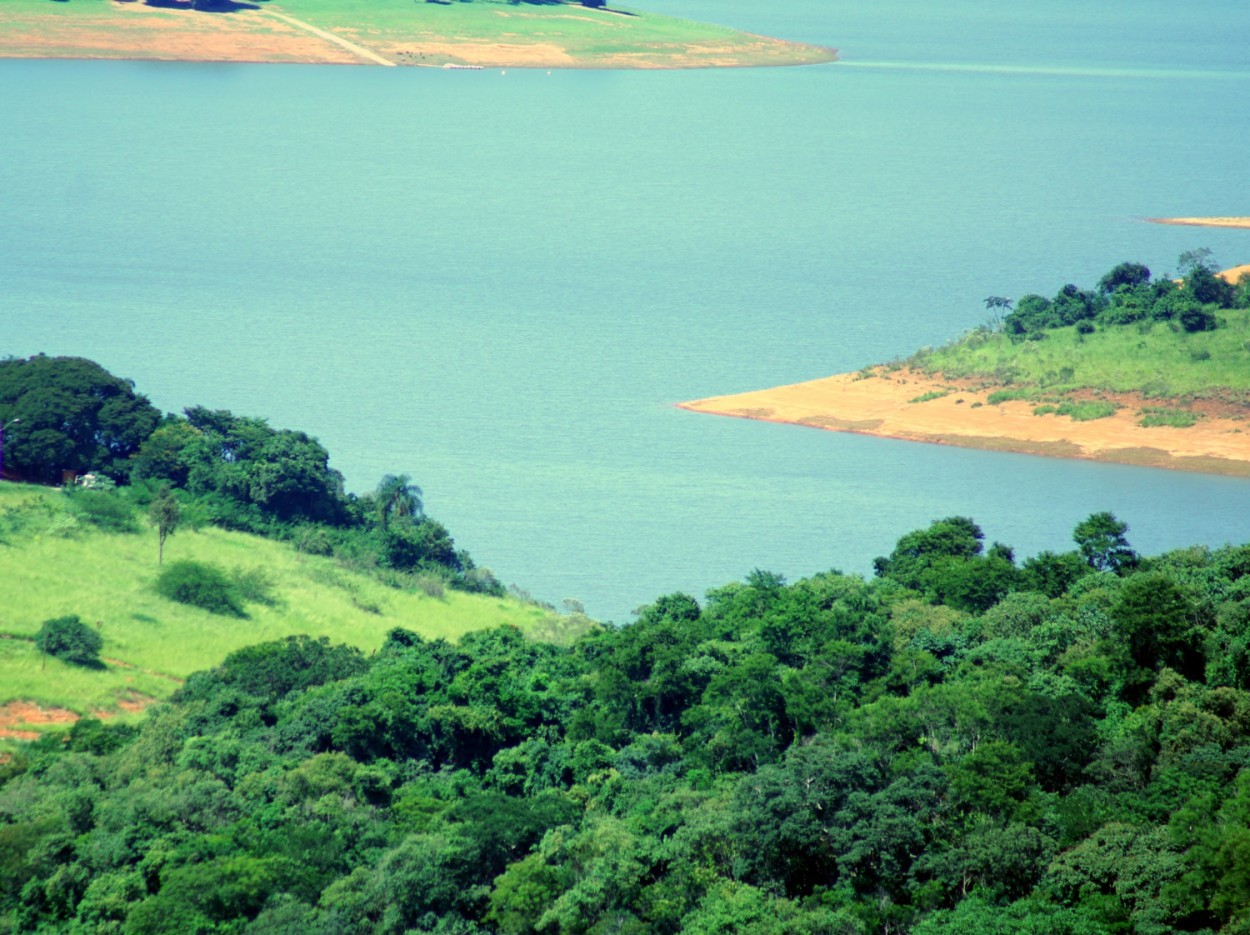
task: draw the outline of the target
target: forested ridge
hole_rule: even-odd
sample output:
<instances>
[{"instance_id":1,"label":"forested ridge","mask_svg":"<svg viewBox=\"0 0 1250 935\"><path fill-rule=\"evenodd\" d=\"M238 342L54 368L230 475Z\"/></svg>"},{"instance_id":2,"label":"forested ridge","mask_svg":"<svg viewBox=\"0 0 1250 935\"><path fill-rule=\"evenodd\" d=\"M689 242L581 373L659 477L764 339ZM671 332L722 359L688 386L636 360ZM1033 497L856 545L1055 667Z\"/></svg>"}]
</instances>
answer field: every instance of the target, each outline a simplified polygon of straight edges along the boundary
<instances>
[{"instance_id":1,"label":"forested ridge","mask_svg":"<svg viewBox=\"0 0 1250 935\"><path fill-rule=\"evenodd\" d=\"M153 501L173 502L161 527L208 524L291 542L300 551L335 556L355 568L373 571L399 586L420 579L472 592L502 595L503 587L465 551L457 549L448 528L425 514L421 490L406 473L384 475L373 490L363 494L349 493L321 442L301 430L272 428L265 419L197 405L178 413L162 413L129 381L84 358L40 356L0 359L0 467L7 478L55 484L67 480L83 519L105 528L130 528L132 507L151 509ZM126 503L111 503L115 490Z\"/></svg>"},{"instance_id":2,"label":"forested ridge","mask_svg":"<svg viewBox=\"0 0 1250 935\"><path fill-rule=\"evenodd\" d=\"M1194 547L1143 558L1120 517L1096 512L1072 530L1072 550L1019 559L967 517L949 517L903 535L867 578L832 571L793 583L763 569L704 595L666 594L640 609L634 624L593 629L565 647L532 640L509 626L475 632L452 644L396 627L373 653L304 636L247 647L194 676L136 727L83 718L67 731L20 746L0 764L0 931L159 933L814 933L1250 933L1250 546ZM387 575L386 531L422 523L416 491L398 479L363 498L344 495L318 454L311 502L298 484L267 500L239 476L267 476L256 451L310 450L307 436L282 439L262 422L191 409L183 417L162 417L129 450L115 449L100 430L84 433L120 480L228 523L248 522L296 545L321 542L345 560L370 549ZM0 405L38 413L27 393L2 395L13 372L0 363ZM45 645L71 630L50 620ZM319 518L315 502L343 506Z\"/></svg>"}]
</instances>

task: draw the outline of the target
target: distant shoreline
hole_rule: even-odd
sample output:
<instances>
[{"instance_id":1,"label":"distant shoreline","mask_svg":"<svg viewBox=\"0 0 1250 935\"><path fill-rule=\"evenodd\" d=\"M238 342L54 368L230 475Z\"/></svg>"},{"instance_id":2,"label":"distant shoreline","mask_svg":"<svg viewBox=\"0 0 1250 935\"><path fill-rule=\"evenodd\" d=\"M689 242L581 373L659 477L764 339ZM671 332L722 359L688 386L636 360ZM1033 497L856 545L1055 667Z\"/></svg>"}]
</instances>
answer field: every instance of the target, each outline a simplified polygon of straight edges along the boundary
<instances>
[{"instance_id":1,"label":"distant shoreline","mask_svg":"<svg viewBox=\"0 0 1250 935\"><path fill-rule=\"evenodd\" d=\"M836 61L835 49L756 35L656 14L631 14L569 2L534 9L494 3L425 6L408 0L383 0L349 21L330 6L297 3L259 5L240 0L218 0L228 12L197 11L180 5L152 6L133 0L115 0L88 7L22 0L7 0L0 8L0 58L258 63L349 64L384 66L576 69L667 69L801 65Z\"/></svg>"},{"instance_id":2,"label":"distant shoreline","mask_svg":"<svg viewBox=\"0 0 1250 935\"><path fill-rule=\"evenodd\" d=\"M1144 401L1124 395L1119 400L1125 407L1111 417L1081 423L1059 415L1035 416L1032 402L1017 400L991 405L985 401L995 388L969 381L955 381L902 368L879 367L768 389L679 403L677 407L694 412L781 423L902 440L1062 458L1073 458L1250 478L1250 421L1244 416L1216 412L1190 428L1140 427L1134 414Z\"/></svg>"}]
</instances>

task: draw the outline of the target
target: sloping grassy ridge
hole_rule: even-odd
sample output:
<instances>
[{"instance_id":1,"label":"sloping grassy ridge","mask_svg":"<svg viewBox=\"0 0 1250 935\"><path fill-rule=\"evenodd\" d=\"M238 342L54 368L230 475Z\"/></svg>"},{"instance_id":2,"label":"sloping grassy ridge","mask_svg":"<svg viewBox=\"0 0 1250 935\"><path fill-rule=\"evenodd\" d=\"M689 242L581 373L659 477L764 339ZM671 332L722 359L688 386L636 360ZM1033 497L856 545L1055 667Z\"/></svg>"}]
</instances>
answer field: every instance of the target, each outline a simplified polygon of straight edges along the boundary
<instances>
[{"instance_id":1,"label":"sloping grassy ridge","mask_svg":"<svg viewBox=\"0 0 1250 935\"><path fill-rule=\"evenodd\" d=\"M301 633L373 651L393 627L404 627L429 638L455 640L470 631L506 625L549 637L556 635L563 620L544 608L512 599L467 594L449 589L440 597L391 587L368 575L345 568L332 558L298 553L289 544L211 527L179 531L165 543L165 561L194 560L258 577L267 583L268 601L246 603L246 619L216 615L160 597L153 586L158 574L156 532L145 525L139 533L105 533L77 519L59 490L4 482L0 489L0 707L17 700L83 714L131 717L147 701L166 698L189 673L218 665L232 650ZM44 621L71 613L98 630L104 641L102 669L81 668L40 654L33 639ZM19 720L0 728L36 728Z\"/></svg>"}]
</instances>

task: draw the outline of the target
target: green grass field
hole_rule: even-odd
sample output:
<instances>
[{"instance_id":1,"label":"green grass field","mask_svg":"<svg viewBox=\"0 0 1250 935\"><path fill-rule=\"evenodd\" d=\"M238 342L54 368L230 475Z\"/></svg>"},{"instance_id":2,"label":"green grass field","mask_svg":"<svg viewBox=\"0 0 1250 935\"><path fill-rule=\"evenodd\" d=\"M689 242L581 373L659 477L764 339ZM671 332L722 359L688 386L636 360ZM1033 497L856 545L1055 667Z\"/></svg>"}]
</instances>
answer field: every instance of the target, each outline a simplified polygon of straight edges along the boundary
<instances>
[{"instance_id":1,"label":"green grass field","mask_svg":"<svg viewBox=\"0 0 1250 935\"><path fill-rule=\"evenodd\" d=\"M442 598L390 587L367 575L346 569L331 558L299 554L287 544L209 527L198 531L180 530L166 541L165 560L195 559L229 570L260 571L271 584L272 604L249 603L247 620L220 616L161 598L152 587L158 573L156 533L106 534L75 519L60 491L4 482L0 489L0 705L19 699L84 714L94 711L119 712L128 698L166 698L189 673L219 664L227 654L241 647L294 634L322 636L372 652L392 627L405 627L428 637L455 640L467 632L507 624L546 638L558 636L563 619L540 607L509 598L493 598L447 590ZM32 640L44 621L73 613L98 630L104 641L104 669L84 669L42 656Z\"/></svg>"},{"instance_id":2,"label":"green grass field","mask_svg":"<svg viewBox=\"0 0 1250 935\"><path fill-rule=\"evenodd\" d=\"M1250 309L1221 310L1224 325L1213 331L1190 333L1172 330L1166 322L1101 327L1093 334L1079 335L1075 326L1046 331L1045 340L1012 342L1006 334L977 330L941 348L920 351L906 362L928 373L940 373L951 378L980 378L997 385L1024 384L1060 393L1087 389L1136 394L1161 399L1188 397L1250 403Z\"/></svg>"}]
</instances>

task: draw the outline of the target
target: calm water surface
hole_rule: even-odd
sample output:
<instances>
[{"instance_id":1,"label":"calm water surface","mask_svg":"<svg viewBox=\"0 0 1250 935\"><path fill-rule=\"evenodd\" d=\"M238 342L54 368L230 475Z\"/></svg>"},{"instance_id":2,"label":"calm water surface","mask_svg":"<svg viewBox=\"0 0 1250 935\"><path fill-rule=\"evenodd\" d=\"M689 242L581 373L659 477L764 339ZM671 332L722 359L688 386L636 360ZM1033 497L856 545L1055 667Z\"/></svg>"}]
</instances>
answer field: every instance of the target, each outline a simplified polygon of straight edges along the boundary
<instances>
[{"instance_id":1,"label":"calm water surface","mask_svg":"<svg viewBox=\"0 0 1250 935\"><path fill-rule=\"evenodd\" d=\"M1249 165L1243 119L1250 96L1245 4L1210 0L1178 14L1172 2L1045 0L1022 10L988 0L896 0L870 5L842 0L651 0L656 10L839 47L843 63L803 68L656 73L487 71L80 62L0 62L0 353L85 355L128 377L165 410L201 403L308 430L324 442L353 489L366 490L385 472L410 472L424 488L428 507L482 563L545 600L582 599L592 614L626 622L632 608L678 588L698 595L761 566L795 578L833 567L861 573L903 533L944 515L967 514L1022 555L1068 547L1071 527L1094 510L1115 510L1142 551L1250 539L1250 482L1213 477L951 449L696 415L672 408L680 400L798 381L858 367L948 339L984 320L983 298L1090 283L1120 260L1138 260L1163 273L1183 250L1207 245L1226 264L1250 260L1250 233L1150 226L1142 216L1243 213Z\"/></svg>"}]
</instances>

